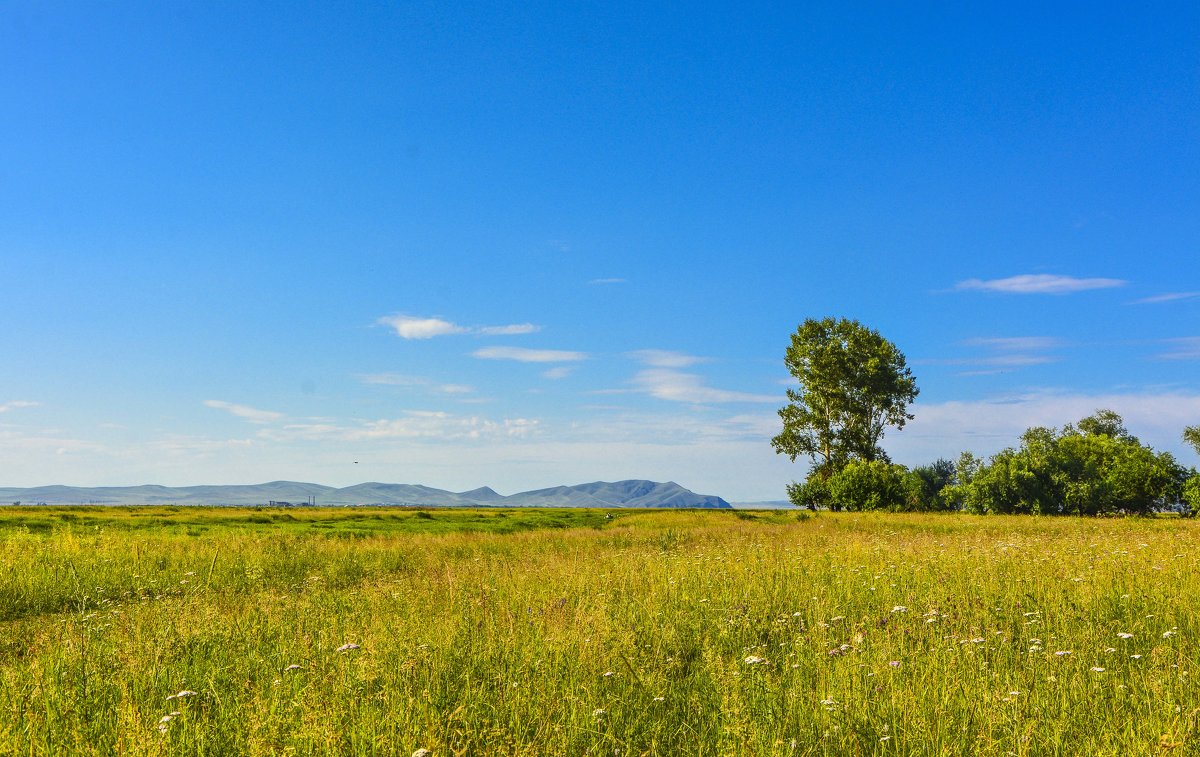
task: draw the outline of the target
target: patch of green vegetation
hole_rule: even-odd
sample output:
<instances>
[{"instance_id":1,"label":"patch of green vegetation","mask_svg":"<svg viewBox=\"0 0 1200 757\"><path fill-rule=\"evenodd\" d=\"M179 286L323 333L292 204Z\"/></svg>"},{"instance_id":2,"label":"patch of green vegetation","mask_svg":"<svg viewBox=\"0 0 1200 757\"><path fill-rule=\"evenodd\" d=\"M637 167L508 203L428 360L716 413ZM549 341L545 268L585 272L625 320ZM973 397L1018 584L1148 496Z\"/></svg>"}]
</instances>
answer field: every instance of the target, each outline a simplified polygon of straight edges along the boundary
<instances>
[{"instance_id":1,"label":"patch of green vegetation","mask_svg":"<svg viewBox=\"0 0 1200 757\"><path fill-rule=\"evenodd\" d=\"M19 726L0 730L0 754L409 754L423 746L438 754L948 754L1190 754L1200 752L1200 691L1194 684L1200 647L1200 522L1187 519L1096 519L858 513L548 510L85 508L71 521L50 508L2 509L0 522L0 705Z\"/></svg>"}]
</instances>

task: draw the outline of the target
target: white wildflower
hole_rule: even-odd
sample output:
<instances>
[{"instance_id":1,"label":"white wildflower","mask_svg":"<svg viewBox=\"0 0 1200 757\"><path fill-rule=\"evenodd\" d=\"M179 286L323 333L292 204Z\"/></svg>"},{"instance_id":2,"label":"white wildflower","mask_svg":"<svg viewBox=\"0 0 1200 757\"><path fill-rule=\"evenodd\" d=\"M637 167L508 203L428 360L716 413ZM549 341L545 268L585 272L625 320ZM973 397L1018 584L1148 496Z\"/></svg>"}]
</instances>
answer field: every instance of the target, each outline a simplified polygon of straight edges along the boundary
<instances>
[{"instance_id":1,"label":"white wildflower","mask_svg":"<svg viewBox=\"0 0 1200 757\"><path fill-rule=\"evenodd\" d=\"M898 605L893 607L891 611L893 614L898 613L906 613L909 609L905 606L900 606Z\"/></svg>"},{"instance_id":2,"label":"white wildflower","mask_svg":"<svg viewBox=\"0 0 1200 757\"><path fill-rule=\"evenodd\" d=\"M343 653L360 649L360 645L353 643L347 643L338 647L334 652Z\"/></svg>"},{"instance_id":3,"label":"white wildflower","mask_svg":"<svg viewBox=\"0 0 1200 757\"><path fill-rule=\"evenodd\" d=\"M755 655L749 655L744 660L745 665L753 665L765 663L767 661L763 658Z\"/></svg>"},{"instance_id":4,"label":"white wildflower","mask_svg":"<svg viewBox=\"0 0 1200 757\"><path fill-rule=\"evenodd\" d=\"M1129 639L1133 638L1133 634L1122 632L1117 633L1118 638L1125 639Z\"/></svg>"}]
</instances>

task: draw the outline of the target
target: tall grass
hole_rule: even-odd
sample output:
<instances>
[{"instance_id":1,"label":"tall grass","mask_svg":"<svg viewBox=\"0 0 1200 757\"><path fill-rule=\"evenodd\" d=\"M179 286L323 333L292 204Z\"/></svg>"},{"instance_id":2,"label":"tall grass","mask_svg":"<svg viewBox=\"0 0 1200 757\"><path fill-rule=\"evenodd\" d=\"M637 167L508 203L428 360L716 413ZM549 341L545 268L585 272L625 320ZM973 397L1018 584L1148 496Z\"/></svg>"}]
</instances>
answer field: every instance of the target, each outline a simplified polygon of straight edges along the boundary
<instances>
[{"instance_id":1,"label":"tall grass","mask_svg":"<svg viewBox=\"0 0 1200 757\"><path fill-rule=\"evenodd\" d=\"M293 512L291 522L270 511L82 511L91 521L55 519L53 512L2 510L0 520L0 752L110 754L410 754L419 747L450 754L1122 754L1200 751L1197 619L1200 607L1200 525L1189 521L1044 519L957 516L741 514L710 512L524 512L525 530L494 534L489 512ZM51 525L27 528L40 516Z\"/></svg>"}]
</instances>

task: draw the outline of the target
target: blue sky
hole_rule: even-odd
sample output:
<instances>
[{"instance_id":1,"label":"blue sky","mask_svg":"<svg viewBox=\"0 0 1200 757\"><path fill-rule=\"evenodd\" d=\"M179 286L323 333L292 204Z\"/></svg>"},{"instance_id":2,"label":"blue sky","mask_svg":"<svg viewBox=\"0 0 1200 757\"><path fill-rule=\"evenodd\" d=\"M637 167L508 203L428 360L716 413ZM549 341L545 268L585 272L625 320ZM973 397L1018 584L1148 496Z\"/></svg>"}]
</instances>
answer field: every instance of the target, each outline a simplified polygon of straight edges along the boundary
<instances>
[{"instance_id":1,"label":"blue sky","mask_svg":"<svg viewBox=\"0 0 1200 757\"><path fill-rule=\"evenodd\" d=\"M6 301L0 325L0 483L8 486L241 483L293 478L339 486L369 480L511 491L601 479L652 478L737 500L782 499L784 484L805 474L769 448L788 379L781 360L790 334L805 317L853 317L881 331L905 352L922 388L913 424L884 440L896 460L909 464L1004 447L1030 424L1061 425L1105 406L1117 409L1141 438L1196 464L1178 440L1182 426L1200 422L1200 18L1195 4L1026 4L967 10L938 5L788 8L738 3L655 8L642 3L485 5L70 3L14 2L0 11L0 276Z\"/></svg>"}]
</instances>

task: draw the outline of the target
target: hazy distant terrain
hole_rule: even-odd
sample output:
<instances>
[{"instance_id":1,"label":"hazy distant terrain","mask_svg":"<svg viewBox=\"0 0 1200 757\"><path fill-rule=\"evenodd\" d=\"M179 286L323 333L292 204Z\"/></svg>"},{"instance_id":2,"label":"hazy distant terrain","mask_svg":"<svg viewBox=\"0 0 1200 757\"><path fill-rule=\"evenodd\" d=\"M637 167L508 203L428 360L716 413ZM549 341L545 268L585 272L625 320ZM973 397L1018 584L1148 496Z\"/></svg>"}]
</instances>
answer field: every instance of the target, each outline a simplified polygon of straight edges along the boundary
<instances>
[{"instance_id":1,"label":"hazy distant terrain","mask_svg":"<svg viewBox=\"0 0 1200 757\"><path fill-rule=\"evenodd\" d=\"M555 487L504 496L487 487L459 493L418 485L369 482L341 488L301 482L279 481L254 485L208 485L185 487L150 485L123 487L91 487L49 486L29 488L0 488L0 503L45 504L161 505L165 504L249 506L285 503L304 506L313 498L318 506L399 505L440 507L563 507L705 508L730 509L730 504L718 496L697 494L673 482L662 483L642 480L628 480Z\"/></svg>"}]
</instances>

